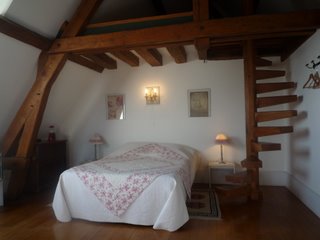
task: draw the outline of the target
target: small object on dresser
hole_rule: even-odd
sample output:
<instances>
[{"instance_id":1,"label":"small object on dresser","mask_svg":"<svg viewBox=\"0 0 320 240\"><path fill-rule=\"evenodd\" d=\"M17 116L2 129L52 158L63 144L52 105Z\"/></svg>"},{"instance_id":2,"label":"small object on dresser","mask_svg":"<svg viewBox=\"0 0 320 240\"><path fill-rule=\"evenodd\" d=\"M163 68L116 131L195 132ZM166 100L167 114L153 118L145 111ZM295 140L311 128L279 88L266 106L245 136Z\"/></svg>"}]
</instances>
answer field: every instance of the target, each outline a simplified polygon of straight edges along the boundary
<instances>
[{"instance_id":1,"label":"small object on dresser","mask_svg":"<svg viewBox=\"0 0 320 240\"><path fill-rule=\"evenodd\" d=\"M50 125L49 127L48 142L51 143L56 141L55 129L54 125Z\"/></svg>"}]
</instances>

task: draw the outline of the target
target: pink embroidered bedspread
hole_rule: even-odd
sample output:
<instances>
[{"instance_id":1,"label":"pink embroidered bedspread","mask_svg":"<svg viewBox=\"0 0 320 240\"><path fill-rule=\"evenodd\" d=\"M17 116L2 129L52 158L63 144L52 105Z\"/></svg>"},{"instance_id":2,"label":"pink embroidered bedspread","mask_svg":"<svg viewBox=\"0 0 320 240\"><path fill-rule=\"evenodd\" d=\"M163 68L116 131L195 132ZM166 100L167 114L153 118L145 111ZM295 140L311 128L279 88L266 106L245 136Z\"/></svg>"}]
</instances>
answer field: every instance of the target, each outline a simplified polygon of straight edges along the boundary
<instances>
[{"instance_id":1,"label":"pink embroidered bedspread","mask_svg":"<svg viewBox=\"0 0 320 240\"><path fill-rule=\"evenodd\" d=\"M191 161L184 153L176 149L164 145L153 143L149 143L127 151L121 152L115 155L110 155L100 160L79 166L73 168L77 175L85 185L110 212L116 216L121 216L149 185L159 176L165 174L173 174L178 177L180 177L189 196L191 191L191 179L190 175Z\"/></svg>"}]
</instances>

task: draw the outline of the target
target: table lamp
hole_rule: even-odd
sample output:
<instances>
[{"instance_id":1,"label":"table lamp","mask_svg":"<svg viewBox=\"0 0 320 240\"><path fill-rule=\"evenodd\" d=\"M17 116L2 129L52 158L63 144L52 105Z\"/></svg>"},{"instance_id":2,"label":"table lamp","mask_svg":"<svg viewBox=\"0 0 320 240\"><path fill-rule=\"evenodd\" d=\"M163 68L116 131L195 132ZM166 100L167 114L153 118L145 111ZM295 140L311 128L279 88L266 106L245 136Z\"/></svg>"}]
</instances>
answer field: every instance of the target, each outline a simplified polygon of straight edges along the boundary
<instances>
[{"instance_id":1,"label":"table lamp","mask_svg":"<svg viewBox=\"0 0 320 240\"><path fill-rule=\"evenodd\" d=\"M94 144L94 150L95 156L95 160L97 160L97 145L100 145L104 143L104 140L103 139L99 134L95 133L89 140L90 143Z\"/></svg>"},{"instance_id":2,"label":"table lamp","mask_svg":"<svg viewBox=\"0 0 320 240\"><path fill-rule=\"evenodd\" d=\"M215 139L216 143L220 144L220 155L221 153L220 162L218 163L222 164L226 164L225 163L223 159L223 144L225 144L226 143L228 139L226 135L222 133L218 133L220 134L217 134Z\"/></svg>"}]
</instances>

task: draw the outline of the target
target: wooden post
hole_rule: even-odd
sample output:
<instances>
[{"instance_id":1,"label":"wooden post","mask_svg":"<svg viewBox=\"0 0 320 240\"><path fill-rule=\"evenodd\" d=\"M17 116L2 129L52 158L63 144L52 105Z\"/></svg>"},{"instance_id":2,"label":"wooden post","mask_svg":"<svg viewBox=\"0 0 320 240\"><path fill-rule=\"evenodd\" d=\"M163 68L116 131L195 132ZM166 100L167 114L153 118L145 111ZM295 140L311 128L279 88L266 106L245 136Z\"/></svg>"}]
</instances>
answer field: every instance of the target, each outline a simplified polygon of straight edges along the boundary
<instances>
[{"instance_id":1,"label":"wooden post","mask_svg":"<svg viewBox=\"0 0 320 240\"><path fill-rule=\"evenodd\" d=\"M193 0L193 17L194 22L199 22L207 20L209 20L209 1L207 0ZM207 52L210 46L210 38L197 38L199 39L195 39L194 43L198 53L199 59L204 60L208 59L207 58Z\"/></svg>"},{"instance_id":2,"label":"wooden post","mask_svg":"<svg viewBox=\"0 0 320 240\"><path fill-rule=\"evenodd\" d=\"M244 60L245 88L245 100L246 122L246 159L242 161L242 166L247 168L247 173L250 180L249 184L251 192L250 193L250 198L254 200L258 200L260 196L259 183L259 168L262 167L262 162L258 158L258 153L254 151L253 147L253 143L258 141L254 131L257 125L255 118L256 106L256 81L255 77L256 61L256 55L255 48L253 40L248 40L244 42L243 49Z\"/></svg>"}]
</instances>

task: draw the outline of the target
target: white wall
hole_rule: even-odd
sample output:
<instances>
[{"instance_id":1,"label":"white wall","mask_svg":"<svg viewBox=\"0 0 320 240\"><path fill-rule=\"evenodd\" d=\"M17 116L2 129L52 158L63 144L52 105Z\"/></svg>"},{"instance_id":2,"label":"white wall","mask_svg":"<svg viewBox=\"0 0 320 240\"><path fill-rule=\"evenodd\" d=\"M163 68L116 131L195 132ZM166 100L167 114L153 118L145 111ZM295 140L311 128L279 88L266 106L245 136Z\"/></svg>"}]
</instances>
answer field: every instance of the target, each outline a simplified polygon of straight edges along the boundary
<instances>
[{"instance_id":1,"label":"white wall","mask_svg":"<svg viewBox=\"0 0 320 240\"><path fill-rule=\"evenodd\" d=\"M53 0L55 1L47 0L14 0L5 14L5 17L29 29L49 38L54 38L58 32L64 21L69 20L81 1L79 0Z\"/></svg>"},{"instance_id":2,"label":"white wall","mask_svg":"<svg viewBox=\"0 0 320 240\"><path fill-rule=\"evenodd\" d=\"M0 104L0 144L1 146L1 141L9 125L23 101L34 81L36 72L37 60L40 51L36 49L11 38L4 35L0 34Z\"/></svg>"},{"instance_id":3,"label":"white wall","mask_svg":"<svg viewBox=\"0 0 320 240\"><path fill-rule=\"evenodd\" d=\"M295 107L299 112L299 116L292 121L295 127L295 133L290 135L289 156L287 163L286 168L290 175L288 185L291 190L320 216L320 173L319 175L320 167L320 112L319 108L320 98L320 89L304 89L303 86L308 79L310 73L316 73L304 66L312 60L319 61L317 58L320 54L320 47L319 43L320 39L320 33L318 30L314 35L297 50L289 59L288 64L291 74L292 80L298 83L297 93L303 97L303 101Z\"/></svg>"},{"instance_id":4,"label":"white wall","mask_svg":"<svg viewBox=\"0 0 320 240\"><path fill-rule=\"evenodd\" d=\"M187 47L188 57L188 64L176 64L164 49L160 49L164 59L164 65L160 67L152 67L141 60L141 66L133 68L119 61L117 70L105 70L101 75L71 63L67 63L52 89L39 137L46 139L49 124L56 124L58 137L66 137L69 141L69 155L70 165L75 165L93 158L93 147L87 140L96 132L101 134L107 142L100 150L101 155L108 153L122 144L131 141L150 141L171 142L187 144L200 150L210 159L219 160L219 146L214 144L214 137L219 132L225 132L231 139L230 144L224 147L224 158L238 163L245 158L245 127L243 65L242 60L226 61L209 61L205 63L198 60L194 47ZM211 116L203 118L188 118L188 110L187 93L188 89L202 89L211 88ZM106 95L116 93L125 94L126 112L124 120L106 120L106 114L105 99ZM265 165L262 171L283 171L285 153L283 151L264 153ZM144 97L144 90L145 86L160 86L161 100L160 105L146 105ZM196 181L207 181L207 164L204 161ZM263 182L268 184L268 180Z\"/></svg>"},{"instance_id":5,"label":"white wall","mask_svg":"<svg viewBox=\"0 0 320 240\"><path fill-rule=\"evenodd\" d=\"M48 125L53 124L57 125L58 132L69 139L70 163L74 165L93 158L93 146L88 143L89 137L96 132L100 133L108 143L101 147L101 154L105 154L122 144L131 141L153 141L181 143L190 145L208 154L214 159L219 159L219 147L214 145L214 137L219 132L224 132L232 138L231 144L225 147L225 158L239 162L245 158L245 127L243 77L242 61L233 61L205 62L197 60L196 52L193 47L188 47L188 64L176 64L168 54L165 49L161 49L164 59L164 67L152 67L141 60L141 66L136 69L118 61L118 70L105 70L101 75L69 63L62 72L52 90L45 115L41 132L42 138L46 138ZM211 116L203 118L188 118L188 108L187 93L188 89L202 89L211 88ZM126 112L124 120L106 120L106 114L105 99L106 95L116 93L125 95ZM160 86L161 101L160 105L145 105L144 90L145 86ZM202 170L206 172L200 179L207 178L207 169Z\"/></svg>"}]
</instances>

